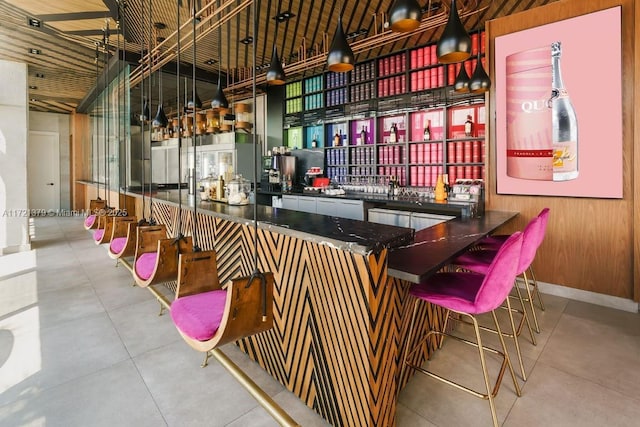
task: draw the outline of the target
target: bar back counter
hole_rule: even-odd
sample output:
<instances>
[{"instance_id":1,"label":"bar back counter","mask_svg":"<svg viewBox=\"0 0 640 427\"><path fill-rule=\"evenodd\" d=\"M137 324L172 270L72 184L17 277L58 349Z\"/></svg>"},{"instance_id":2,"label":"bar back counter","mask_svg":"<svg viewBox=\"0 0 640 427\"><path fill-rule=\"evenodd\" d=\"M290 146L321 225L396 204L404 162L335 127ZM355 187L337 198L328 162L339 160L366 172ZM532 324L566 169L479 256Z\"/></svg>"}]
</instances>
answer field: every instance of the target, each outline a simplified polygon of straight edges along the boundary
<instances>
[{"instance_id":1,"label":"bar back counter","mask_svg":"<svg viewBox=\"0 0 640 427\"><path fill-rule=\"evenodd\" d=\"M197 242L202 249L216 249L220 282L225 283L238 276L251 274L257 248L260 270L273 272L275 281L273 307L275 315L273 329L239 341L237 346L271 375L334 426L395 426L396 397L408 378L399 378L399 362L411 315L407 300L410 283L435 272L450 259L516 215L508 212L486 212L482 218L458 218L415 233L412 229L262 206L258 206L258 248L254 247L253 206L230 206L222 203L198 201ZM182 200L182 211L178 207L178 191L154 193L152 209L155 221L167 225L171 235L177 235L178 217L181 214L182 234L191 235L193 220L192 201ZM443 314L427 305L420 315L423 323L439 324ZM423 362L432 347L416 355L417 363ZM141 217L141 198L137 195L137 215ZM145 217L150 217L148 198Z\"/></svg>"}]
</instances>

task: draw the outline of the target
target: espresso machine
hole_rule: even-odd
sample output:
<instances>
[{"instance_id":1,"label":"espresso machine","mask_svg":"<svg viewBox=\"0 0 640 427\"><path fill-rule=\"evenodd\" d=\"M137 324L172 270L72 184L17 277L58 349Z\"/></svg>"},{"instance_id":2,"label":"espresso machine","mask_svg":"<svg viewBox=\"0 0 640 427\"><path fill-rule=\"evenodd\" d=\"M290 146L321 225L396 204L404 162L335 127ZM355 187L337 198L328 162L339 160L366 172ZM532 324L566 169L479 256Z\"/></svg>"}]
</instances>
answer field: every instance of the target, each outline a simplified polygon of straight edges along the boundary
<instances>
[{"instance_id":1,"label":"espresso machine","mask_svg":"<svg viewBox=\"0 0 640 427\"><path fill-rule=\"evenodd\" d=\"M263 172L261 185L265 190L278 192L283 191L290 191L295 183L296 177L296 158L288 153L285 147L274 147L272 155L263 157Z\"/></svg>"}]
</instances>

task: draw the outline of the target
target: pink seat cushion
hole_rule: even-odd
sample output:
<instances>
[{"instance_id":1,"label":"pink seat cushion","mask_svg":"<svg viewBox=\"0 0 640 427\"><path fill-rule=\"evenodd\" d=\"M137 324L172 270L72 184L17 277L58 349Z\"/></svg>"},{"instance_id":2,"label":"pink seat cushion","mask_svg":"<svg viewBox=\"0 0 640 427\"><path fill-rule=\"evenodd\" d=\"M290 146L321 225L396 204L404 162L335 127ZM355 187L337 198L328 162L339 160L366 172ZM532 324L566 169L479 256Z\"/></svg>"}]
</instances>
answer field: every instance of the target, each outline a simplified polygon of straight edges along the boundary
<instances>
[{"instance_id":1,"label":"pink seat cushion","mask_svg":"<svg viewBox=\"0 0 640 427\"><path fill-rule=\"evenodd\" d=\"M490 265L497 253L497 250L486 249L486 250L469 251L458 257L452 261L452 264L460 266L465 269L477 273L486 274Z\"/></svg>"},{"instance_id":2,"label":"pink seat cushion","mask_svg":"<svg viewBox=\"0 0 640 427\"><path fill-rule=\"evenodd\" d=\"M186 336L199 341L203 341L211 339L218 330L224 314L227 292L224 290L216 290L179 298L174 301L171 305L170 313L176 327Z\"/></svg>"},{"instance_id":3,"label":"pink seat cushion","mask_svg":"<svg viewBox=\"0 0 640 427\"><path fill-rule=\"evenodd\" d=\"M451 310L472 314L486 313L495 309L507 298L516 276L523 240L521 232L515 232L502 246L495 255L485 274L462 272L449 272L437 273L427 278L422 282L411 287L410 294L418 298Z\"/></svg>"},{"instance_id":4,"label":"pink seat cushion","mask_svg":"<svg viewBox=\"0 0 640 427\"><path fill-rule=\"evenodd\" d=\"M105 230L103 229L96 229L94 233L94 240L97 242L101 240L102 240Z\"/></svg>"},{"instance_id":5,"label":"pink seat cushion","mask_svg":"<svg viewBox=\"0 0 640 427\"><path fill-rule=\"evenodd\" d=\"M127 240L126 237L120 237L113 239L110 244L110 250L112 253L117 254L121 253L126 244Z\"/></svg>"},{"instance_id":6,"label":"pink seat cushion","mask_svg":"<svg viewBox=\"0 0 640 427\"><path fill-rule=\"evenodd\" d=\"M446 308L471 314L478 314L477 308L475 301L478 292L484 280L485 276L481 274L464 272L446 273L436 273L426 282L418 284L412 286L409 293L415 297L423 299Z\"/></svg>"},{"instance_id":7,"label":"pink seat cushion","mask_svg":"<svg viewBox=\"0 0 640 427\"><path fill-rule=\"evenodd\" d=\"M84 223L86 227L90 227L94 224L96 219L96 215L92 215L94 214L90 215L86 218Z\"/></svg>"},{"instance_id":8,"label":"pink seat cushion","mask_svg":"<svg viewBox=\"0 0 640 427\"><path fill-rule=\"evenodd\" d=\"M139 256L135 263L135 267L136 273L141 279L146 280L150 278L154 271L157 257L157 252L150 252L148 253L144 253Z\"/></svg>"}]
</instances>

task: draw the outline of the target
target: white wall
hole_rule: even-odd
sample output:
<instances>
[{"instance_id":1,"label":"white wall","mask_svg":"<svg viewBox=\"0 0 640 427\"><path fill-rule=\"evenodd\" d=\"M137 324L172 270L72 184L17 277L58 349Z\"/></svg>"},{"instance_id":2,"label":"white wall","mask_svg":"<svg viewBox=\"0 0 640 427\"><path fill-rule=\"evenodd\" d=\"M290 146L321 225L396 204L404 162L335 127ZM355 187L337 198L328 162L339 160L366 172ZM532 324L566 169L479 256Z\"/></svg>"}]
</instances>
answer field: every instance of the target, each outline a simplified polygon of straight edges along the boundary
<instances>
[{"instance_id":1,"label":"white wall","mask_svg":"<svg viewBox=\"0 0 640 427\"><path fill-rule=\"evenodd\" d=\"M40 112L30 112L29 117L29 131L38 131L58 133L59 138L60 180L60 209L70 209L70 146L70 115Z\"/></svg>"},{"instance_id":2,"label":"white wall","mask_svg":"<svg viewBox=\"0 0 640 427\"><path fill-rule=\"evenodd\" d=\"M26 155L27 151L28 119L28 97L27 82L28 70L26 64L0 60L0 127L0 255L31 249L28 226L27 169Z\"/></svg>"}]
</instances>

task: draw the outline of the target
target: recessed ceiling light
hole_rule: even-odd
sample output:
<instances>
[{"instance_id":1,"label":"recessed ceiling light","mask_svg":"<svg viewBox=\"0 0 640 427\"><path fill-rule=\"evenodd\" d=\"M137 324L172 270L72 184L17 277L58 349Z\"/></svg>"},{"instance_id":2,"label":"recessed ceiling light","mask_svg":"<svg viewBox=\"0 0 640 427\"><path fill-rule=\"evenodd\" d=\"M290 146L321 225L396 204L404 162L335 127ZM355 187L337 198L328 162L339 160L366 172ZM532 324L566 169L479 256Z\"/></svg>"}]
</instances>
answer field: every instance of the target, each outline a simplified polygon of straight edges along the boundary
<instances>
[{"instance_id":1,"label":"recessed ceiling light","mask_svg":"<svg viewBox=\"0 0 640 427\"><path fill-rule=\"evenodd\" d=\"M38 28L41 27L41 22L39 19L31 17L27 17L28 25L34 27Z\"/></svg>"},{"instance_id":2,"label":"recessed ceiling light","mask_svg":"<svg viewBox=\"0 0 640 427\"><path fill-rule=\"evenodd\" d=\"M215 59L209 59L205 61L205 64L209 65L213 65L213 64L217 63L217 60Z\"/></svg>"},{"instance_id":3,"label":"recessed ceiling light","mask_svg":"<svg viewBox=\"0 0 640 427\"><path fill-rule=\"evenodd\" d=\"M243 39L240 40L240 43L242 43L246 45L250 44L254 41L253 40L252 36L248 36Z\"/></svg>"},{"instance_id":4,"label":"recessed ceiling light","mask_svg":"<svg viewBox=\"0 0 640 427\"><path fill-rule=\"evenodd\" d=\"M33 102L38 102L38 99L34 98L31 98L30 101Z\"/></svg>"},{"instance_id":5,"label":"recessed ceiling light","mask_svg":"<svg viewBox=\"0 0 640 427\"><path fill-rule=\"evenodd\" d=\"M431 3L430 1L429 5L427 5L421 8L421 13L424 14L430 11L436 11L442 7L442 4L438 2L435 2ZM429 7L430 5L430 9Z\"/></svg>"},{"instance_id":6,"label":"recessed ceiling light","mask_svg":"<svg viewBox=\"0 0 640 427\"><path fill-rule=\"evenodd\" d=\"M166 40L166 38L161 36L158 36L156 39L157 42L160 43L161 43Z\"/></svg>"},{"instance_id":7,"label":"recessed ceiling light","mask_svg":"<svg viewBox=\"0 0 640 427\"><path fill-rule=\"evenodd\" d=\"M283 22L295 17L295 14L294 14L289 11L285 11L280 13L274 17L272 18L275 19L278 23Z\"/></svg>"},{"instance_id":8,"label":"recessed ceiling light","mask_svg":"<svg viewBox=\"0 0 640 427\"><path fill-rule=\"evenodd\" d=\"M154 28L161 30L166 28L167 27L165 23L161 22L157 22L153 24L154 26Z\"/></svg>"},{"instance_id":9,"label":"recessed ceiling light","mask_svg":"<svg viewBox=\"0 0 640 427\"><path fill-rule=\"evenodd\" d=\"M36 73L35 76L37 78L45 78L44 74L40 73Z\"/></svg>"},{"instance_id":10,"label":"recessed ceiling light","mask_svg":"<svg viewBox=\"0 0 640 427\"><path fill-rule=\"evenodd\" d=\"M31 85L30 84L29 89L33 90L37 90L38 88L37 86Z\"/></svg>"},{"instance_id":11,"label":"recessed ceiling light","mask_svg":"<svg viewBox=\"0 0 640 427\"><path fill-rule=\"evenodd\" d=\"M31 54L33 54L37 55L41 54L41 50L39 49L33 48L31 48L27 51Z\"/></svg>"}]
</instances>

